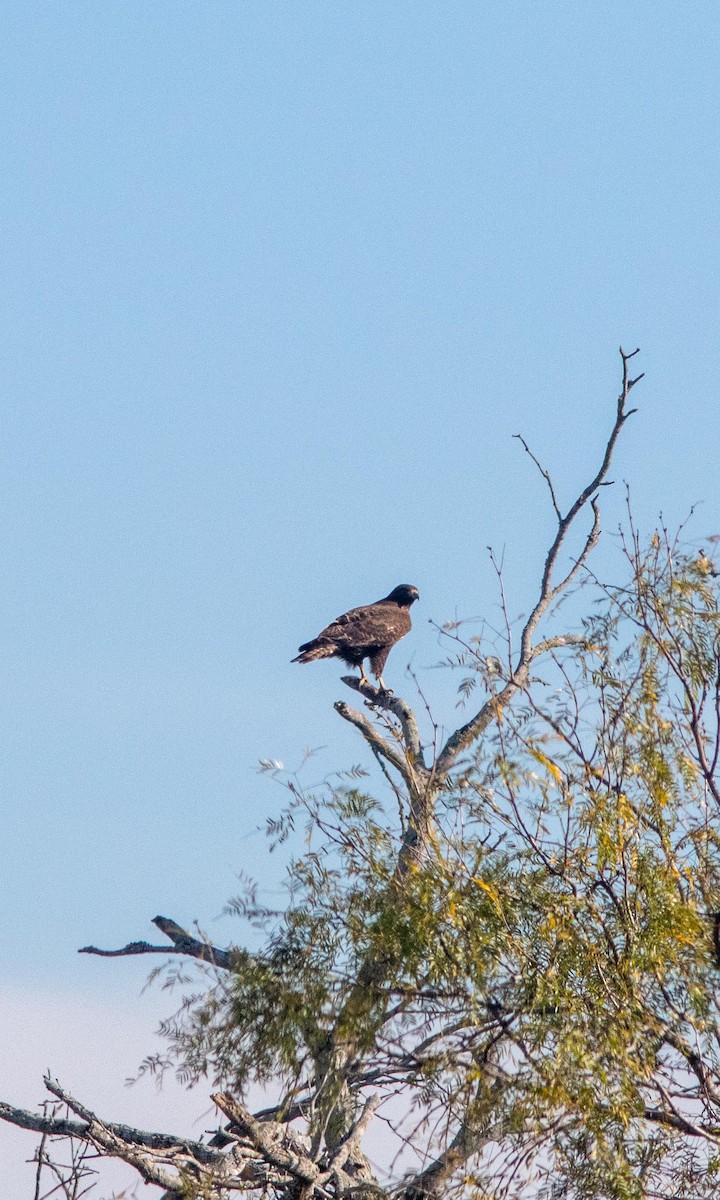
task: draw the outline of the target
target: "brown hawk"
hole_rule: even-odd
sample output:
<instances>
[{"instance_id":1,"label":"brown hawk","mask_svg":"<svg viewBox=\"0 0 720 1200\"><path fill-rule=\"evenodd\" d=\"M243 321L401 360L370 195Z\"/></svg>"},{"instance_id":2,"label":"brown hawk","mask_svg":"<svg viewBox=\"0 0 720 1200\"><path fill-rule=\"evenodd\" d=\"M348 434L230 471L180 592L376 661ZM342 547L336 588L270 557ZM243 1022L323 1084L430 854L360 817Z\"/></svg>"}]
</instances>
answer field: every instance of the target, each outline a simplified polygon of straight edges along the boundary
<instances>
[{"instance_id":1,"label":"brown hawk","mask_svg":"<svg viewBox=\"0 0 720 1200\"><path fill-rule=\"evenodd\" d=\"M404 584L398 586L387 596L375 603L351 609L322 630L317 637L299 647L300 654L291 661L305 663L328 657L338 657L351 666L360 667L360 683L368 684L363 667L363 661L369 658L372 671L382 690L387 690L381 675L392 646L411 630L409 608L420 596L415 586Z\"/></svg>"}]
</instances>

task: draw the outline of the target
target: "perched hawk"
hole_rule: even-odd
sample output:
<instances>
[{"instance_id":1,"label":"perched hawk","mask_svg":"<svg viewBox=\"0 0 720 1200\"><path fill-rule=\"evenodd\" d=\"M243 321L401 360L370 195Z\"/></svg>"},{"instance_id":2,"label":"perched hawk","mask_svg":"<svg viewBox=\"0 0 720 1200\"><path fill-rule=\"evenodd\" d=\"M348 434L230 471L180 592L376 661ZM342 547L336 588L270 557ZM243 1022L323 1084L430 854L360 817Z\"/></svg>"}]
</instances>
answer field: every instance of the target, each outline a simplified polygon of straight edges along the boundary
<instances>
[{"instance_id":1,"label":"perched hawk","mask_svg":"<svg viewBox=\"0 0 720 1200\"><path fill-rule=\"evenodd\" d=\"M335 620L315 638L299 647L300 654L291 661L305 663L328 657L338 657L351 666L360 667L360 683L368 684L363 667L363 660L368 659L381 689L386 690L382 677L382 672L392 646L411 630L409 608L420 596L415 586L403 584L397 587L387 596L376 603L352 609Z\"/></svg>"}]
</instances>

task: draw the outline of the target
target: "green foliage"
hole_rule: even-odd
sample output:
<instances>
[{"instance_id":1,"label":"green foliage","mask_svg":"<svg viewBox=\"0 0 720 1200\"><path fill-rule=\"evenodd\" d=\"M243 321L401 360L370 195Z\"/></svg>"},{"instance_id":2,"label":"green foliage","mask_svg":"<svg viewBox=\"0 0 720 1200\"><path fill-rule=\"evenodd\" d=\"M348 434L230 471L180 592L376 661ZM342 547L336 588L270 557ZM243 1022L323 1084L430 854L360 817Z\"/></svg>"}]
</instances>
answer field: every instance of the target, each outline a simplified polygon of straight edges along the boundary
<instances>
[{"instance_id":1,"label":"green foliage","mask_svg":"<svg viewBox=\"0 0 720 1200\"><path fill-rule=\"evenodd\" d=\"M310 1131L328 1115L312 1084L339 1046L353 1047L341 1083L358 1104L366 1088L403 1099L396 1130L426 1149L456 1136L475 1139L458 1176L466 1194L632 1198L667 1194L711 1196L717 1187L720 1136L718 966L712 939L712 916L720 907L720 796L717 790L720 628L717 579L710 566L657 534L643 550L633 529L626 544L627 577L619 587L596 584L580 643L553 651L536 678L447 777L433 780L435 817L423 860L399 876L396 867L409 809L404 793L374 798L359 787L362 768L306 791L296 777L273 771L289 791L287 811L268 831L277 842L305 827L306 847L290 866L287 910L263 913L252 895L245 910L266 929L262 954L237 954L232 974L190 1005L174 1034L174 1051L188 1075L208 1072L242 1089L254 1081L279 1088L285 1106L305 1094ZM503 681L494 650L480 639L461 644L452 664L462 672L461 701L480 688L496 694Z\"/></svg>"}]
</instances>

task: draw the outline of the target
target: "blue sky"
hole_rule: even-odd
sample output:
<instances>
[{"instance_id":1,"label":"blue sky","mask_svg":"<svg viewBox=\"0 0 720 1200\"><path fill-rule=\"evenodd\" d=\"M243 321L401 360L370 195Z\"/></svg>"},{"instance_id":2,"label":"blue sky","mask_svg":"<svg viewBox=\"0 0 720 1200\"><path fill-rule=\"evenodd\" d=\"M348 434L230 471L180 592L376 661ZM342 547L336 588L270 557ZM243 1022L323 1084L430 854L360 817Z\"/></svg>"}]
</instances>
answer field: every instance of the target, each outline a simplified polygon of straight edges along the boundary
<instances>
[{"instance_id":1,"label":"blue sky","mask_svg":"<svg viewBox=\"0 0 720 1200\"><path fill-rule=\"evenodd\" d=\"M405 580L421 588L413 633L391 657L386 680L399 691L411 660L442 724L455 720L453 680L427 669L442 655L429 620L497 615L487 544L503 551L512 612L528 606L552 523L541 484L511 436L521 431L553 472L562 498L585 480L611 419L619 378L618 345L642 348L638 414L626 428L602 525L610 536L623 514L622 480L629 480L639 524L649 530L661 509L671 526L699 503L689 534L699 544L720 529L718 490L720 17L715 3L619 3L323 3L32 3L7 5L0 51L2 423L0 450L3 675L0 780L4 834L0 979L9 988L133 1006L149 960L103 963L74 953L88 941L111 946L147 936L157 911L228 937L217 917L241 870L257 873L275 897L283 863L268 860L258 828L283 797L254 767L261 755L297 764L305 747L325 747L308 771L324 772L363 759L362 747L331 710L342 691L337 664L290 665L297 646L349 605L371 601ZM599 562L613 562L613 538L608 535Z\"/></svg>"}]
</instances>

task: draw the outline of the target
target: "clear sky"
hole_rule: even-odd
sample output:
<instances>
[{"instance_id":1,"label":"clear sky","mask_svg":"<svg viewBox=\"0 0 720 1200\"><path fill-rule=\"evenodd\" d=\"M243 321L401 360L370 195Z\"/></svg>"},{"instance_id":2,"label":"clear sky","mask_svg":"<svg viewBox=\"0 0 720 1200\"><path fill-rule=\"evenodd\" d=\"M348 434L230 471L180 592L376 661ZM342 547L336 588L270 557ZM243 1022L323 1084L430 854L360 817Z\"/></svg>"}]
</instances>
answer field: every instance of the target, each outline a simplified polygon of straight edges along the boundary
<instances>
[{"instance_id":1,"label":"clear sky","mask_svg":"<svg viewBox=\"0 0 720 1200\"><path fill-rule=\"evenodd\" d=\"M642 347L638 413L625 433L605 501L606 563L629 480L640 525L649 530L661 510L671 526L699 503L689 534L698 544L720 530L718 378L720 335L720 17L716 0L522 3L226 0L9 2L4 9L0 50L1 494L2 829L0 984L9 1039L34 1045L37 1014L54 1012L58 1063L83 1027L66 1016L96 1002L136 1025L148 959L105 962L75 954L87 942L111 946L150 936L155 913L202 924L221 941L232 931L216 919L241 870L255 873L276 897L283 863L269 860L258 828L284 797L254 766L261 755L297 764L305 747L326 747L307 770L319 774L363 759L363 749L331 709L343 692L338 664L290 665L297 646L345 608L374 600L402 581L420 587L413 634L390 657L388 685L407 691L404 667L411 660L442 724L454 722L454 680L428 668L442 655L429 620L497 614L487 544L503 550L512 611L527 607L552 524L540 481L510 435L521 431L553 472L562 498L584 481L611 420L619 377L618 345ZM0 1054L0 1096L32 1103L45 1067L56 1069L46 1029L35 1082L22 1084ZM113 1025L97 1080L131 1072L121 1024ZM94 1101L85 1062L82 1099ZM119 1115L132 1120L132 1092Z\"/></svg>"}]
</instances>

